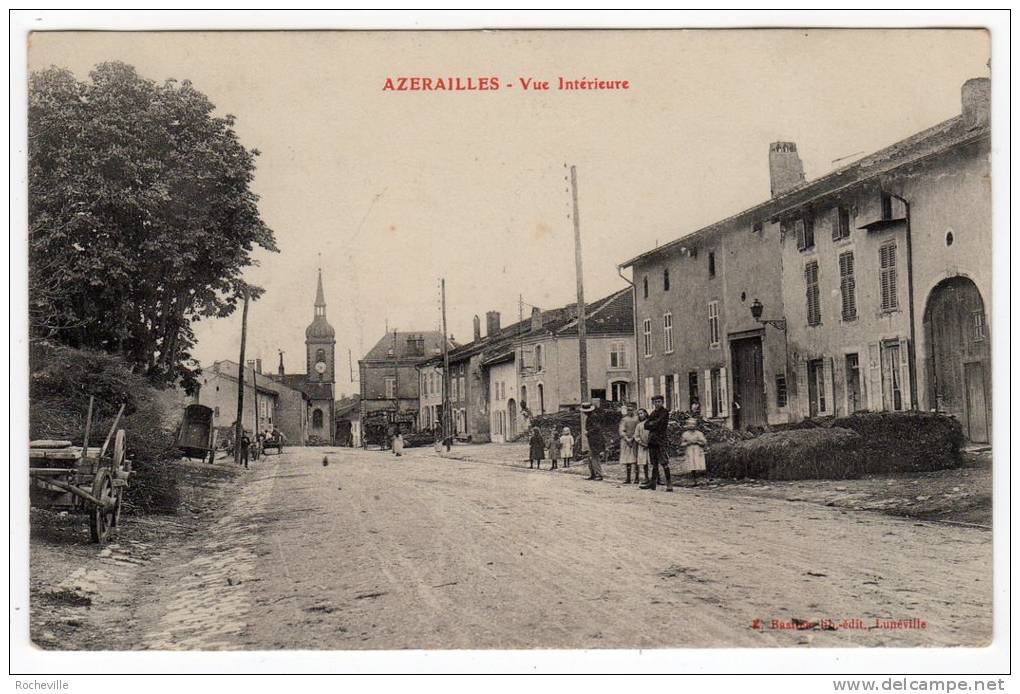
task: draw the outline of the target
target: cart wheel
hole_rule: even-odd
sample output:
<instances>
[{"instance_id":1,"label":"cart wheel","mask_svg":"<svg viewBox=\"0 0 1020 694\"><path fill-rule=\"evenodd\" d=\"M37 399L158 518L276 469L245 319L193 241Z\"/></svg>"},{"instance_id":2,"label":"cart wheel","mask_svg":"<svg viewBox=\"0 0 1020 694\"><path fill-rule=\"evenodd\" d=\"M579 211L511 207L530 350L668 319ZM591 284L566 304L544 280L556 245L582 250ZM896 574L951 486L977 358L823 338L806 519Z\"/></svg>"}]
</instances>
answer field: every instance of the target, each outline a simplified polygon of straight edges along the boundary
<instances>
[{"instance_id":1,"label":"cart wheel","mask_svg":"<svg viewBox=\"0 0 1020 694\"><path fill-rule=\"evenodd\" d=\"M112 468L114 476L119 476L122 471L122 467L124 463L126 451L126 432L122 429L117 431L114 442L112 457Z\"/></svg>"},{"instance_id":2,"label":"cart wheel","mask_svg":"<svg viewBox=\"0 0 1020 694\"><path fill-rule=\"evenodd\" d=\"M89 503L90 534L92 542L97 543L104 542L108 537L111 527L115 524L116 510L115 494L112 479L109 472L106 468L101 468L97 473L93 482L92 495L103 502L102 506Z\"/></svg>"}]
</instances>

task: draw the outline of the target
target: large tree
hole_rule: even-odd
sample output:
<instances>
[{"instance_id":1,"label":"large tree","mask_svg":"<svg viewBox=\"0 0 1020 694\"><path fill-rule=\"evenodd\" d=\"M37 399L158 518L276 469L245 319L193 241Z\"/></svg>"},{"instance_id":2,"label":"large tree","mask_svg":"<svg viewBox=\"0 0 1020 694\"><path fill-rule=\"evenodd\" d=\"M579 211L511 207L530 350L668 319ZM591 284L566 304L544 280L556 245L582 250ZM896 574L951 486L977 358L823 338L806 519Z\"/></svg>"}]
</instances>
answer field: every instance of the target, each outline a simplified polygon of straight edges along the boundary
<instances>
[{"instance_id":1,"label":"large tree","mask_svg":"<svg viewBox=\"0 0 1020 694\"><path fill-rule=\"evenodd\" d=\"M257 197L250 189L258 151L246 149L237 139L232 115L214 116L214 105L188 81L159 83L143 78L130 65L112 62L99 64L84 83L67 70L52 68L32 74L29 87L29 310L31 336L123 355L134 368L155 382L191 384L195 366L190 351L194 344L193 323L204 317L225 317L234 311L244 285L242 271L256 263L251 254L256 246L277 252L274 236L258 214Z\"/></svg>"}]
</instances>

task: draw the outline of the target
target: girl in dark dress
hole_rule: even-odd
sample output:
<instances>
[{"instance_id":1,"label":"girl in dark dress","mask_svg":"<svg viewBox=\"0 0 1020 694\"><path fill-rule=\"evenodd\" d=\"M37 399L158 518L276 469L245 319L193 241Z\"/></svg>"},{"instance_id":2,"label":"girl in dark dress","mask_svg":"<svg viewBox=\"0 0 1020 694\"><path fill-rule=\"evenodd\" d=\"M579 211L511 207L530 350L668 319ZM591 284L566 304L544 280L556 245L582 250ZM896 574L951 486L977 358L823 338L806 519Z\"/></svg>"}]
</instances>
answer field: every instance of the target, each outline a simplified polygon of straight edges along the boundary
<instances>
[{"instance_id":1,"label":"girl in dark dress","mask_svg":"<svg viewBox=\"0 0 1020 694\"><path fill-rule=\"evenodd\" d=\"M537 427L533 427L531 432L530 443L529 468L534 468L541 469L541 462L544 458L545 450L545 445L544 440L540 431Z\"/></svg>"}]
</instances>

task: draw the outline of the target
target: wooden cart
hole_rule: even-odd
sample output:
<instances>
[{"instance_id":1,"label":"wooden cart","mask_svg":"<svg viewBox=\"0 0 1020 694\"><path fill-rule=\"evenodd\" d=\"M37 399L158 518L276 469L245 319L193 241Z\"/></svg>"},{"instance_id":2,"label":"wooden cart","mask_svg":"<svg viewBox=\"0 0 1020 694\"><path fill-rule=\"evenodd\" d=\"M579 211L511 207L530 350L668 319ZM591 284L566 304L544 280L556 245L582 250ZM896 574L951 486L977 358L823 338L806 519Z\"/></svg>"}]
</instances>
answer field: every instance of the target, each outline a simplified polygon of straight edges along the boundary
<instances>
[{"instance_id":1,"label":"wooden cart","mask_svg":"<svg viewBox=\"0 0 1020 694\"><path fill-rule=\"evenodd\" d=\"M131 474L131 463L126 457L126 432L116 428L125 409L122 405L102 446L98 448L88 446L93 404L90 400L83 447L73 446L70 441L54 441L46 440L29 442L30 503L37 507L82 511L88 515L92 542L105 542L113 528L119 525L123 494Z\"/></svg>"},{"instance_id":2,"label":"wooden cart","mask_svg":"<svg viewBox=\"0 0 1020 694\"><path fill-rule=\"evenodd\" d=\"M214 411L209 407L197 404L186 406L177 440L178 449L188 458L207 459L210 464L214 463L215 459L217 439L217 432L214 423Z\"/></svg>"}]
</instances>

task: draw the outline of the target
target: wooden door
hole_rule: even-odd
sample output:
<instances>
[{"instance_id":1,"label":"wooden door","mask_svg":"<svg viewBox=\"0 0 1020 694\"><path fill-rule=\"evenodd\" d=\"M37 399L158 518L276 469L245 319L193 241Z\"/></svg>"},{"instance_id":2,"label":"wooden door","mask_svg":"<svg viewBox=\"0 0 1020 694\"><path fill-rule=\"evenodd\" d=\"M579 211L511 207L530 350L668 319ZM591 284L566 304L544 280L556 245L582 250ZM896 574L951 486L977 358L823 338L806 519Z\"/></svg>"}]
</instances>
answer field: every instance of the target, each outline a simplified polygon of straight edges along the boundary
<instances>
[{"instance_id":1,"label":"wooden door","mask_svg":"<svg viewBox=\"0 0 1020 694\"><path fill-rule=\"evenodd\" d=\"M986 444L989 440L987 421L987 401L986 397L984 365L980 362L972 362L964 364L964 369L966 388L966 398L968 438L973 442Z\"/></svg>"},{"instance_id":2,"label":"wooden door","mask_svg":"<svg viewBox=\"0 0 1020 694\"><path fill-rule=\"evenodd\" d=\"M742 428L756 426L764 426L768 423L763 370L762 342L760 336L731 341L731 347L734 401L739 404L739 409L734 408L734 428Z\"/></svg>"}]
</instances>

